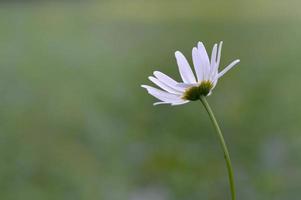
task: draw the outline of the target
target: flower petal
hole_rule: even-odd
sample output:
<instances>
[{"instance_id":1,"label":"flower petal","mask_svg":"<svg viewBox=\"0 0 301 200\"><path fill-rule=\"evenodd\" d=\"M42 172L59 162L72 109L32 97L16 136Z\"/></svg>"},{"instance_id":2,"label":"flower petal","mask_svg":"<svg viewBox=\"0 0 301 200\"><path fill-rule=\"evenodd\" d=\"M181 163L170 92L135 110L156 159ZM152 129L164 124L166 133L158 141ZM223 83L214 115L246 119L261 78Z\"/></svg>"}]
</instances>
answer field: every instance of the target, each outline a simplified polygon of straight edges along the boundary
<instances>
[{"instance_id":1,"label":"flower petal","mask_svg":"<svg viewBox=\"0 0 301 200\"><path fill-rule=\"evenodd\" d=\"M175 86L179 83L163 73L159 71L156 71L153 73L156 78L166 85L180 92L184 92L184 91L182 88Z\"/></svg>"},{"instance_id":2,"label":"flower petal","mask_svg":"<svg viewBox=\"0 0 301 200\"><path fill-rule=\"evenodd\" d=\"M181 52L177 51L176 53L175 51L175 55L179 69L180 74L182 78L183 82L188 83L196 83L195 77L190 67L188 62L185 57Z\"/></svg>"},{"instance_id":3,"label":"flower petal","mask_svg":"<svg viewBox=\"0 0 301 200\"><path fill-rule=\"evenodd\" d=\"M177 103L173 103L170 105L174 106L181 105L185 104L189 102L188 100L184 100L186 101L182 101Z\"/></svg>"},{"instance_id":4,"label":"flower petal","mask_svg":"<svg viewBox=\"0 0 301 200\"><path fill-rule=\"evenodd\" d=\"M203 81L203 77L204 65L202 62L201 54L200 53L196 47L195 46L192 50L192 58L195 71L197 76L198 82L199 82Z\"/></svg>"},{"instance_id":5,"label":"flower petal","mask_svg":"<svg viewBox=\"0 0 301 200\"><path fill-rule=\"evenodd\" d=\"M184 89L184 90L190 87L197 86L197 84L192 84L182 83L178 83L177 86Z\"/></svg>"},{"instance_id":6,"label":"flower petal","mask_svg":"<svg viewBox=\"0 0 301 200\"><path fill-rule=\"evenodd\" d=\"M222 77L223 75L238 63L240 62L240 60L236 60L231 63L220 72L218 74L218 78Z\"/></svg>"},{"instance_id":7,"label":"flower petal","mask_svg":"<svg viewBox=\"0 0 301 200\"><path fill-rule=\"evenodd\" d=\"M211 63L209 72L210 76L209 75L209 80L212 81L217 72L216 66L217 62L216 64L217 52L217 44L214 44L214 46L212 50L211 57Z\"/></svg>"},{"instance_id":8,"label":"flower petal","mask_svg":"<svg viewBox=\"0 0 301 200\"><path fill-rule=\"evenodd\" d=\"M182 94L182 92L176 90L170 87L159 80L157 78L150 76L149 79L151 81L158 86L164 90L170 93L175 94Z\"/></svg>"},{"instance_id":9,"label":"flower petal","mask_svg":"<svg viewBox=\"0 0 301 200\"><path fill-rule=\"evenodd\" d=\"M157 106L155 105L168 104L172 104L169 102L156 102L152 105Z\"/></svg>"},{"instance_id":10,"label":"flower petal","mask_svg":"<svg viewBox=\"0 0 301 200\"><path fill-rule=\"evenodd\" d=\"M142 85L140 86L146 89L147 89L148 93L160 100L166 102L172 102L176 101L181 100L180 96L179 95L171 94L167 92L163 91L153 87L145 85Z\"/></svg>"},{"instance_id":11,"label":"flower petal","mask_svg":"<svg viewBox=\"0 0 301 200\"><path fill-rule=\"evenodd\" d=\"M216 69L218 70L219 65L220 63L221 57L221 53L223 42L224 41L221 41L218 48L218 53L216 63Z\"/></svg>"},{"instance_id":12,"label":"flower petal","mask_svg":"<svg viewBox=\"0 0 301 200\"><path fill-rule=\"evenodd\" d=\"M217 44L214 44L211 55L211 66L210 66L212 70L214 68L217 62L216 63L217 55Z\"/></svg>"},{"instance_id":13,"label":"flower petal","mask_svg":"<svg viewBox=\"0 0 301 200\"><path fill-rule=\"evenodd\" d=\"M189 102L188 100L180 100L182 101L174 102L157 102L153 104L153 105L157 106L155 105L167 104L171 104L173 106L185 104Z\"/></svg>"},{"instance_id":14,"label":"flower petal","mask_svg":"<svg viewBox=\"0 0 301 200\"><path fill-rule=\"evenodd\" d=\"M210 64L208 55L206 50L202 42L198 42L198 51L200 52L202 65L204 70L203 71L203 76L204 80L207 80L208 79Z\"/></svg>"}]
</instances>

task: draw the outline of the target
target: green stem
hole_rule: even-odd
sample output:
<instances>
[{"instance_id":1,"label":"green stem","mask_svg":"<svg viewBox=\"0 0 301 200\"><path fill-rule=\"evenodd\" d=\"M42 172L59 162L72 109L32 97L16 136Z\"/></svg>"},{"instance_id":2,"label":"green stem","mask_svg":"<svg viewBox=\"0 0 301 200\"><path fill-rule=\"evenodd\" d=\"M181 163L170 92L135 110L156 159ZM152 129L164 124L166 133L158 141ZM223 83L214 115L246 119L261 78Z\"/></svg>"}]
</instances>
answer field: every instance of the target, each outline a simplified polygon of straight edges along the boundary
<instances>
[{"instance_id":1,"label":"green stem","mask_svg":"<svg viewBox=\"0 0 301 200\"><path fill-rule=\"evenodd\" d=\"M233 169L232 167L230 158L226 143L223 136L220 128L210 107L205 97L206 96L201 96L200 99L206 110L214 126L216 131L222 148L224 153L224 157L226 162L229 180L232 199L232 200L236 200L236 197L234 179Z\"/></svg>"}]
</instances>

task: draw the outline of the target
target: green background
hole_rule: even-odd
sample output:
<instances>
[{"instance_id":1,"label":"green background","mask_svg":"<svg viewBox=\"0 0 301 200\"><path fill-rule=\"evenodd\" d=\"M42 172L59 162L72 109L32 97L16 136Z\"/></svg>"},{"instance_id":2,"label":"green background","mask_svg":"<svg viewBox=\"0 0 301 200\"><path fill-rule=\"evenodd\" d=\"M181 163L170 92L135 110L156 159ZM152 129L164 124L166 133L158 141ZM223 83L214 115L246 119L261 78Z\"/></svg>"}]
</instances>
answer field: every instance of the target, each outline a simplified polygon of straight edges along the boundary
<instances>
[{"instance_id":1,"label":"green background","mask_svg":"<svg viewBox=\"0 0 301 200\"><path fill-rule=\"evenodd\" d=\"M4 200L66 200L193 200L206 199L213 200L230 199L225 164L214 130L200 102L195 102L182 106L151 106L155 100L139 85L151 83L146 78L158 69L180 81L174 55L175 50L181 50L191 62L191 49L199 41L203 41L209 50L215 42L224 41L221 68L238 58L242 61L222 78L213 93L208 99L223 129L233 162L239 200L299 200L301 193L301 142L300 125L301 118L300 95L301 16L299 0L278 1L272 0L232 1L170 1L114 0L110 1L57 2L53 1L38 2L0 3L0 198Z\"/></svg>"}]
</instances>

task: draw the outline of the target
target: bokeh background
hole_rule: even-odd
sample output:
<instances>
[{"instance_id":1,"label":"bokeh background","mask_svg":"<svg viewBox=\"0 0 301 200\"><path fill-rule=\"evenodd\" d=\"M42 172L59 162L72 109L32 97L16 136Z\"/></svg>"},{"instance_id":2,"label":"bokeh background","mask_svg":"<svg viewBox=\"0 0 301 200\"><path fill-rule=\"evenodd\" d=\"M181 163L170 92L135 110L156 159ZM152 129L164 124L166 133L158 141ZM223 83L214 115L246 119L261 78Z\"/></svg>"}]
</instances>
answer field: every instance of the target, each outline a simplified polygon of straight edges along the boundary
<instances>
[{"instance_id":1,"label":"bokeh background","mask_svg":"<svg viewBox=\"0 0 301 200\"><path fill-rule=\"evenodd\" d=\"M191 48L201 39L210 50L215 42L224 41L221 68L238 57L242 62L221 79L212 96L208 98L220 122L229 146L236 175L238 199L249 200L284 199L299 200L301 193L301 97L300 88L301 22L300 1L255 0L251 1L232 0L226 1L172 0L48 1L1 1L0 6L0 199L8 200L169 200L230 199L225 165L220 147L212 126L201 104L197 102L178 107L162 106L152 107L154 99L141 88L140 84L151 84L146 78L156 69L180 80L174 56L175 50L180 50L191 60Z\"/></svg>"}]
</instances>

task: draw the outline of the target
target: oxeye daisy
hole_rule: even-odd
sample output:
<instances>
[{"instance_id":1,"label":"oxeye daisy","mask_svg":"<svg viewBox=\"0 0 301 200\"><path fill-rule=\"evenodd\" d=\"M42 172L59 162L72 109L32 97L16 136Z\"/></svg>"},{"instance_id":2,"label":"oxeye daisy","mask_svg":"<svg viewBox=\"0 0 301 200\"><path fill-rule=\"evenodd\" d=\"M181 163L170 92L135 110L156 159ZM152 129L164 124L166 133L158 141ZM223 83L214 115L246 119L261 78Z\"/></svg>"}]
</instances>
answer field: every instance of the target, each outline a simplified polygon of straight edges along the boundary
<instances>
[{"instance_id":1,"label":"oxeye daisy","mask_svg":"<svg viewBox=\"0 0 301 200\"><path fill-rule=\"evenodd\" d=\"M210 106L205 97L210 95L215 87L219 78L221 77L239 62L241 60L235 60L232 62L221 71L218 70L220 64L222 44L220 41L219 45L215 44L213 47L210 59L202 42L199 42L197 46L192 49L192 58L194 69L194 73L184 55L180 51L175 52L175 55L182 80L182 82L178 82L161 72L157 71L153 72L154 76L150 76L148 79L162 89L158 89L147 85L140 85L144 88L147 89L148 93L161 101L153 104L155 105L162 104L181 105L193 101L200 100L205 108L216 131L223 151L228 173L228 175L232 200L236 200L235 186L234 181L234 175L228 149L220 128Z\"/></svg>"},{"instance_id":2,"label":"oxeye daisy","mask_svg":"<svg viewBox=\"0 0 301 200\"><path fill-rule=\"evenodd\" d=\"M161 101L154 103L154 105L163 104L179 105L187 103L193 101L200 100L200 96L207 96L211 95L212 91L215 87L219 78L223 76L227 72L238 63L241 61L239 60L235 60L222 70L223 71L218 72L220 63L221 55L221 51L223 42L214 45L212 51L210 59L204 46L202 42L198 42L197 47L192 48L192 58L194 69L194 73L184 55L179 51L175 51L175 55L179 70L182 82L178 82L161 72L156 71L152 74L155 76L150 76L148 79L162 89L158 89L147 85L141 85L141 87L147 89L148 93Z\"/></svg>"}]
</instances>

